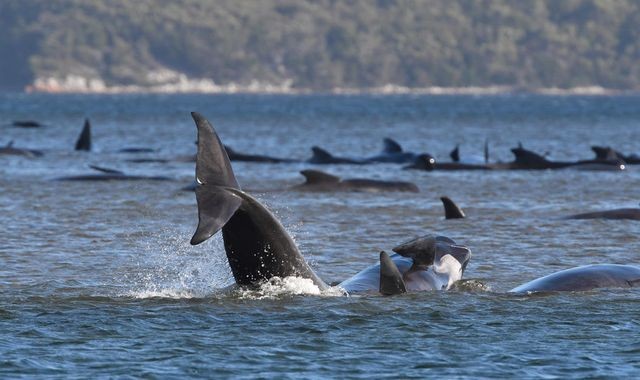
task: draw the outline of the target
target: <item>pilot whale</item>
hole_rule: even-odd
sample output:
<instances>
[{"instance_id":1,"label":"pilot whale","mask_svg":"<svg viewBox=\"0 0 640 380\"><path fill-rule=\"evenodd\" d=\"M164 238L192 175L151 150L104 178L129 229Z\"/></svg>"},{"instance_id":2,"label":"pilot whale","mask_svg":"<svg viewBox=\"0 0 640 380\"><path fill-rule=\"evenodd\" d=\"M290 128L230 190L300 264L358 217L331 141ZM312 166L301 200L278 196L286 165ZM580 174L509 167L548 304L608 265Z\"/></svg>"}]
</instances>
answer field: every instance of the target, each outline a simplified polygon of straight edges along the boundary
<instances>
[{"instance_id":1,"label":"pilot whale","mask_svg":"<svg viewBox=\"0 0 640 380\"><path fill-rule=\"evenodd\" d=\"M6 146L0 148L0 155L9 155L29 157L39 157L43 155L41 151L23 148L14 147L14 142L10 141Z\"/></svg>"},{"instance_id":2,"label":"pilot whale","mask_svg":"<svg viewBox=\"0 0 640 380\"><path fill-rule=\"evenodd\" d=\"M113 169L105 168L93 165L89 165L89 167L101 173L95 174L87 174L55 178L54 181L126 181L143 180L166 181L172 180L170 178L162 176L148 176L128 175L121 171Z\"/></svg>"},{"instance_id":3,"label":"pilot whale","mask_svg":"<svg viewBox=\"0 0 640 380\"><path fill-rule=\"evenodd\" d=\"M343 179L336 176L317 170L304 170L300 172L306 179L305 183L294 186L290 189L300 191L315 191L319 192L340 191L369 192L387 192L391 191L408 192L419 192L418 186L410 182L400 181L389 181L359 178Z\"/></svg>"},{"instance_id":4,"label":"pilot whale","mask_svg":"<svg viewBox=\"0 0 640 380\"><path fill-rule=\"evenodd\" d=\"M307 160L308 163L319 164L359 164L382 163L405 163L414 164L422 155L410 152L404 151L400 144L391 138L383 138L383 148L382 152L376 155L364 158L357 158L336 156L317 146L312 147L313 156Z\"/></svg>"},{"instance_id":5,"label":"pilot whale","mask_svg":"<svg viewBox=\"0 0 640 380\"><path fill-rule=\"evenodd\" d=\"M640 267L628 265L606 264L598 264L582 266L561 271L530 281L509 291L519 293L542 292L571 291L586 291L601 288L627 288L640 286Z\"/></svg>"},{"instance_id":6,"label":"pilot whale","mask_svg":"<svg viewBox=\"0 0 640 380\"><path fill-rule=\"evenodd\" d=\"M617 208L619 209L614 209L575 214L565 217L565 219L615 219L619 220L621 219L640 220L640 208Z\"/></svg>"},{"instance_id":7,"label":"pilot whale","mask_svg":"<svg viewBox=\"0 0 640 380\"><path fill-rule=\"evenodd\" d=\"M198 146L196 158L196 198L198 209L198 224L190 243L194 246L205 241L221 230L226 255L236 284L242 286L256 286L275 277L298 277L309 280L321 290L330 288L312 269L305 260L295 243L277 218L255 198L241 190L224 147L208 120L198 113L192 112L198 133ZM470 252L466 247L457 245L448 238L426 237L417 239L397 248L393 256L381 255L381 263L366 269L350 279L337 284L340 288L349 293L384 290L383 294L397 294L405 291L443 289L448 289L456 280L460 279L470 257Z\"/></svg>"}]
</instances>

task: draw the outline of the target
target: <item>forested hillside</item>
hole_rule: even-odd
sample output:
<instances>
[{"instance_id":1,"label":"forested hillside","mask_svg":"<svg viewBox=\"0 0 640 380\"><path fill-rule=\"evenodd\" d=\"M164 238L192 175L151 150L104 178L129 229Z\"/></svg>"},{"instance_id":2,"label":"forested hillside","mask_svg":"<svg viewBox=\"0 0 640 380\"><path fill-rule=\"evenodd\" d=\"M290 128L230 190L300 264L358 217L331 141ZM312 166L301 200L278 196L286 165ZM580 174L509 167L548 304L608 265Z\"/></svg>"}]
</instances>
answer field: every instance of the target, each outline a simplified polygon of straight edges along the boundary
<instances>
[{"instance_id":1,"label":"forested hillside","mask_svg":"<svg viewBox=\"0 0 640 380\"><path fill-rule=\"evenodd\" d=\"M33 83L46 90L47 83L74 83L99 90L105 86L152 86L193 80L220 85L262 83L288 88L326 91L338 88L371 88L390 84L412 88L434 86L452 87L505 85L527 88L593 86L620 89L640 89L640 1L628 0L350 0L254 0L2 0L0 4L0 88L21 89Z\"/></svg>"}]
</instances>

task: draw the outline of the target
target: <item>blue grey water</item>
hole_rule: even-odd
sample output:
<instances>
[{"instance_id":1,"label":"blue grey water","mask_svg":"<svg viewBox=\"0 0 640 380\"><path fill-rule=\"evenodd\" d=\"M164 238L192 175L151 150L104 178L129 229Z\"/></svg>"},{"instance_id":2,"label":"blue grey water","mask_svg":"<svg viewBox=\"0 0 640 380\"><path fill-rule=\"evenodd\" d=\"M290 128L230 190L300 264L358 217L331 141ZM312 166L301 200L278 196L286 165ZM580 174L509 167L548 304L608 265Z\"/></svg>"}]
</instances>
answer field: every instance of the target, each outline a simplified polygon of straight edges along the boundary
<instances>
[{"instance_id":1,"label":"blue grey water","mask_svg":"<svg viewBox=\"0 0 640 380\"><path fill-rule=\"evenodd\" d=\"M196 133L189 111L200 111L214 124L224 142L239 151L304 159L310 156L310 145L320 145L337 154L366 157L380 151L383 137L393 137L410 151L428 151L444 162L457 142L463 158L481 157L485 138L490 142L492 160L511 160L509 149L520 141L528 148L561 159L591 158L591 144L610 145L626 153L640 152L640 96L544 96L519 94L494 96L166 95L61 95L0 94L0 123L33 118L48 125L41 129L1 128L0 143L43 150L43 158L0 157L0 378L42 376L64 378L116 377L315 378L418 378L438 376L449 378L544 377L551 378L622 377L640 374L640 293L637 289L527 296L505 294L514 286L561 269L592 263L640 264L640 224L636 221L562 220L566 214L639 205L640 166L621 172L544 171L496 172L421 172L400 170L400 165L330 166L320 168L345 177L366 177L414 181L421 193L368 193L306 194L282 190L303 180L298 172L310 165L234 163L238 180L281 218L318 274L328 282L338 281L377 261L379 251L423 234L443 234L469 246L474 254L465 276L473 281L455 291L387 297L322 295L294 284L278 284L253 292L223 292L232 281L220 236L194 248L188 243L197 223L195 196L179 189L194 179L194 163L182 162L134 164L118 148L150 146L159 152L134 156L171 158L194 154ZM52 178L90 172L89 164L119 169L131 174L170 176L170 182L58 182ZM86 116L93 122L94 152L74 152L72 148ZM450 196L467 212L467 220L444 220L439 196Z\"/></svg>"}]
</instances>

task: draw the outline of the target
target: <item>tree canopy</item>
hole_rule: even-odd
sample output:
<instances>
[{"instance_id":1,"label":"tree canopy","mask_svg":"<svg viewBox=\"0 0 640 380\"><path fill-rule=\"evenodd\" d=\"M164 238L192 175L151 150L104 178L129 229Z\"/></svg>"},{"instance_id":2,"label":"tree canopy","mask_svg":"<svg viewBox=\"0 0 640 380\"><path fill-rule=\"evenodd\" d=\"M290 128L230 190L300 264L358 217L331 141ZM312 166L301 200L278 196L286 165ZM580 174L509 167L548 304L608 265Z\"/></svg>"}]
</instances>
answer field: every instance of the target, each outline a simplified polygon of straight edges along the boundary
<instances>
[{"instance_id":1,"label":"tree canopy","mask_svg":"<svg viewBox=\"0 0 640 380\"><path fill-rule=\"evenodd\" d=\"M289 83L294 88L324 91L336 88L370 88L390 84L409 87L445 86L452 87L505 85L527 88L593 86L620 89L639 89L640 83L640 2L632 0L308 0L13 0L5 0L0 3L0 21L4 29L0 36L0 88L21 88L39 78L60 78L70 75L101 79L108 85L148 85L162 80L148 74L167 70L195 78L209 78L218 84L259 82L266 83Z\"/></svg>"}]
</instances>

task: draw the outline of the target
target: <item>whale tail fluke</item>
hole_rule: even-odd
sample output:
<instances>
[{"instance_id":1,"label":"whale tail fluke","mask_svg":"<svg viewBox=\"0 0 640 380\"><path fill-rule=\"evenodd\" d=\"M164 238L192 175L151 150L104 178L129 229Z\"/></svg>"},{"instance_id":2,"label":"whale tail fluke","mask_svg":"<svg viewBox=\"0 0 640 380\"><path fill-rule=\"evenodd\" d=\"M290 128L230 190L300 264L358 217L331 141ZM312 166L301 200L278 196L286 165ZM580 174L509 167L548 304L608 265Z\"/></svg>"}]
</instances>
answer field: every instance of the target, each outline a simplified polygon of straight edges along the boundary
<instances>
[{"instance_id":1,"label":"whale tail fluke","mask_svg":"<svg viewBox=\"0 0 640 380\"><path fill-rule=\"evenodd\" d=\"M380 253L380 279L379 292L384 295L394 295L406 293L406 286L401 273L395 263L386 252L382 251Z\"/></svg>"},{"instance_id":2,"label":"whale tail fluke","mask_svg":"<svg viewBox=\"0 0 640 380\"><path fill-rule=\"evenodd\" d=\"M75 147L75 151L91 151L92 142L91 141L91 125L89 119L85 119L84 125L82 130L76 142Z\"/></svg>"},{"instance_id":3,"label":"whale tail fluke","mask_svg":"<svg viewBox=\"0 0 640 380\"><path fill-rule=\"evenodd\" d=\"M384 138L383 141L384 146L383 151L385 153L402 153L403 149L400 144L396 141L390 138Z\"/></svg>"},{"instance_id":4,"label":"whale tail fluke","mask_svg":"<svg viewBox=\"0 0 640 380\"><path fill-rule=\"evenodd\" d=\"M240 189L234 174L227 154L219 138L208 120L198 113L192 111L192 116L196 124L198 132L198 148L196 158L196 197L198 205L199 224L191 240L192 245L200 244L208 239L222 228L229 220L240 206L242 201L224 188Z\"/></svg>"},{"instance_id":5,"label":"whale tail fluke","mask_svg":"<svg viewBox=\"0 0 640 380\"><path fill-rule=\"evenodd\" d=\"M440 198L443 204L445 212L445 219L450 219L465 218L466 216L460 207L453 202L450 198L444 196Z\"/></svg>"},{"instance_id":6,"label":"whale tail fluke","mask_svg":"<svg viewBox=\"0 0 640 380\"><path fill-rule=\"evenodd\" d=\"M305 184L321 184L336 183L340 182L340 178L336 176L317 170L303 170L299 172L304 176L306 180Z\"/></svg>"}]
</instances>

